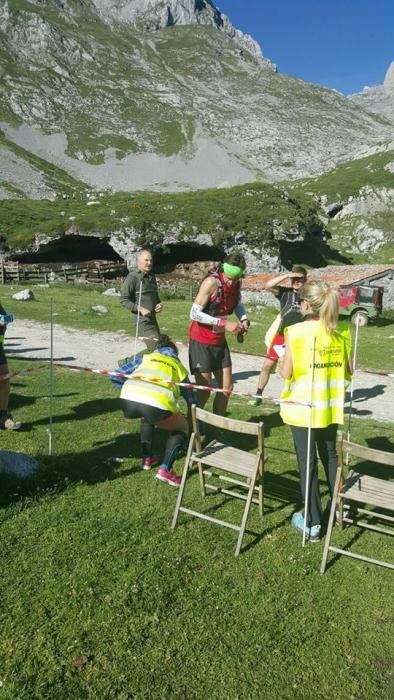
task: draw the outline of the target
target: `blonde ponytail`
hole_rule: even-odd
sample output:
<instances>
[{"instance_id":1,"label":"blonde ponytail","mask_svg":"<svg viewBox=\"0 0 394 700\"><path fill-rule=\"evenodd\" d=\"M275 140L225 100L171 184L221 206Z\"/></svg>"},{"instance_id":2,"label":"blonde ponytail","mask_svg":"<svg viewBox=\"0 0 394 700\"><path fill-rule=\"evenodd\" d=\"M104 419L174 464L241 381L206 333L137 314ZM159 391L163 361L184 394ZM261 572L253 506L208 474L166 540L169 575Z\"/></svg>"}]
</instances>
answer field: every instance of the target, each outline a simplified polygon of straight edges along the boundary
<instances>
[{"instance_id":1,"label":"blonde ponytail","mask_svg":"<svg viewBox=\"0 0 394 700\"><path fill-rule=\"evenodd\" d=\"M305 283L300 290L299 294L301 298L308 302L311 309L312 314L317 315L328 333L336 330L339 312L339 304L337 292L326 283L317 281Z\"/></svg>"}]
</instances>

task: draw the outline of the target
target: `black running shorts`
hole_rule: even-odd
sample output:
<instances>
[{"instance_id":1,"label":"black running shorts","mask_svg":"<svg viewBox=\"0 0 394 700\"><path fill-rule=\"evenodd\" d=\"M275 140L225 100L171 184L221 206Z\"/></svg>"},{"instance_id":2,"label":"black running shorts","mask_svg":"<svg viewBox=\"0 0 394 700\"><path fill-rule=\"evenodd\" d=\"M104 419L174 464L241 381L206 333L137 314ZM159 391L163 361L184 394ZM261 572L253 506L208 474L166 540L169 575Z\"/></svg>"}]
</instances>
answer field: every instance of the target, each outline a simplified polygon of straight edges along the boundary
<instances>
[{"instance_id":1,"label":"black running shorts","mask_svg":"<svg viewBox=\"0 0 394 700\"><path fill-rule=\"evenodd\" d=\"M121 405L125 418L132 419L139 418L143 418L152 425L156 425L172 415L172 412L168 410L162 409L149 405L125 399L121 399Z\"/></svg>"},{"instance_id":2,"label":"black running shorts","mask_svg":"<svg viewBox=\"0 0 394 700\"><path fill-rule=\"evenodd\" d=\"M4 349L3 343L1 343L0 346L0 366L3 365L7 365L7 362Z\"/></svg>"},{"instance_id":3,"label":"black running shorts","mask_svg":"<svg viewBox=\"0 0 394 700\"><path fill-rule=\"evenodd\" d=\"M190 339L189 344L189 362L191 374L205 373L231 367L232 366L231 357L227 342L219 346L210 345L198 342Z\"/></svg>"}]
</instances>

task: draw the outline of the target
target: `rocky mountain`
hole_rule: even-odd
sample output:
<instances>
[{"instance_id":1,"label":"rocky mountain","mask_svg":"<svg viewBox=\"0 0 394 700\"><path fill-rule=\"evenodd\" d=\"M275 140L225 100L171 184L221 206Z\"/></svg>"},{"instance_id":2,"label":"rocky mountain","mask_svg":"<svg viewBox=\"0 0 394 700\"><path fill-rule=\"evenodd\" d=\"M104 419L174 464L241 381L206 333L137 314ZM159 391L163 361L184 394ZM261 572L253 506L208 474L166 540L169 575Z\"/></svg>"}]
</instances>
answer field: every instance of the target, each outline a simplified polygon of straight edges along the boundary
<instances>
[{"instance_id":1,"label":"rocky mountain","mask_svg":"<svg viewBox=\"0 0 394 700\"><path fill-rule=\"evenodd\" d=\"M389 142L364 153L362 157L340 164L334 169L318 177L294 183L291 188L296 197L302 192L313 196L317 205L322 207L326 215L324 223L332 247L349 259L356 261L370 261L386 263L394 261L394 142Z\"/></svg>"},{"instance_id":2,"label":"rocky mountain","mask_svg":"<svg viewBox=\"0 0 394 700\"><path fill-rule=\"evenodd\" d=\"M143 31L155 31L177 25L203 25L210 26L222 32L227 36L235 41L238 46L245 49L259 62L275 69L276 67L267 59L263 55L259 44L249 35L245 34L234 27L228 17L222 13L210 0L91 0L104 20L112 24L121 23L126 23Z\"/></svg>"},{"instance_id":3,"label":"rocky mountain","mask_svg":"<svg viewBox=\"0 0 394 700\"><path fill-rule=\"evenodd\" d=\"M366 86L362 92L351 96L351 100L362 107L370 111L380 115L390 120L394 123L394 62L392 62L387 71L383 84L370 87Z\"/></svg>"},{"instance_id":4,"label":"rocky mountain","mask_svg":"<svg viewBox=\"0 0 394 700\"><path fill-rule=\"evenodd\" d=\"M57 183L68 177L101 189L171 191L225 186L257 180L274 181L313 175L324 171L368 148L392 138L393 122L388 118L370 112L340 94L278 73L253 40L237 31L211 0L2 0L0 7L0 160L0 196L43 196L59 191ZM56 166L58 172L54 181L47 175ZM25 169L26 153L31 157ZM29 187L24 172L29 173Z\"/></svg>"}]
</instances>

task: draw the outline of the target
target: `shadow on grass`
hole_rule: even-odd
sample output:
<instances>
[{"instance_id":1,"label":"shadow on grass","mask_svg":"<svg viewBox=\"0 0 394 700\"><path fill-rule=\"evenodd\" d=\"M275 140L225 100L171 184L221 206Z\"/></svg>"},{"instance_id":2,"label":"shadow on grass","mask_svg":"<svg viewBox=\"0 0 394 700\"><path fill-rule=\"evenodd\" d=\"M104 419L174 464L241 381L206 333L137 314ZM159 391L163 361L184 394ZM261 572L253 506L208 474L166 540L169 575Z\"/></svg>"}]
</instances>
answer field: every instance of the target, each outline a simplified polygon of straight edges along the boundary
<instances>
[{"instance_id":1,"label":"shadow on grass","mask_svg":"<svg viewBox=\"0 0 394 700\"><path fill-rule=\"evenodd\" d=\"M257 377L260 373L260 369L256 369L258 370L253 370L237 372L233 373L233 380L236 381L243 380L247 379L251 377Z\"/></svg>"},{"instance_id":2,"label":"shadow on grass","mask_svg":"<svg viewBox=\"0 0 394 700\"><path fill-rule=\"evenodd\" d=\"M341 544L341 548L347 551L350 551L352 546L360 539L366 530L358 529L354 533L351 539L345 545ZM339 553L329 553L330 558L328 559L325 572L327 571L343 556ZM334 536L335 529L339 528L335 525L333 529L333 534ZM331 540L331 546L332 544L332 538Z\"/></svg>"},{"instance_id":3,"label":"shadow on grass","mask_svg":"<svg viewBox=\"0 0 394 700\"><path fill-rule=\"evenodd\" d=\"M53 423L62 423L70 421L79 421L98 416L102 416L116 411L120 411L120 403L119 398L114 398L96 399L79 404L73 407L71 413L57 415L53 417ZM48 421L47 417L35 421L31 421L30 425L47 425Z\"/></svg>"},{"instance_id":4,"label":"shadow on grass","mask_svg":"<svg viewBox=\"0 0 394 700\"><path fill-rule=\"evenodd\" d=\"M386 315L381 317L376 317L376 318L372 320L371 324L375 327L379 327L381 328L392 325L394 324L394 313L391 318Z\"/></svg>"},{"instance_id":5,"label":"shadow on grass","mask_svg":"<svg viewBox=\"0 0 394 700\"><path fill-rule=\"evenodd\" d=\"M139 465L128 469L122 468L122 461L140 455L140 442L138 433L127 433L100 444L96 448L78 453L66 452L59 456L37 455L35 457L39 465L37 473L31 477L22 480L12 475L0 474L0 507L4 507L17 501L21 498L31 498L35 501L48 494L55 495L69 488L71 483L83 483L90 485L105 481L123 478L140 471Z\"/></svg>"}]
</instances>

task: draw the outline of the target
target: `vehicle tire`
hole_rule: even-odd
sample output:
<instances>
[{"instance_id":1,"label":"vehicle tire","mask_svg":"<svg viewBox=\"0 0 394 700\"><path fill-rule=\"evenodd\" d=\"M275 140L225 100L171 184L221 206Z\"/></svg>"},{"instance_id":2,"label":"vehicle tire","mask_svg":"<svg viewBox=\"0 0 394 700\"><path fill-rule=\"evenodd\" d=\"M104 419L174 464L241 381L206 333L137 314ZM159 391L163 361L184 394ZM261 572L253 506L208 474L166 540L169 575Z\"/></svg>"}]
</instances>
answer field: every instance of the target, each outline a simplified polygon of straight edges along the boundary
<instances>
[{"instance_id":1,"label":"vehicle tire","mask_svg":"<svg viewBox=\"0 0 394 700\"><path fill-rule=\"evenodd\" d=\"M369 321L369 317L366 311L357 311L352 314L351 319L352 325L362 327L368 325Z\"/></svg>"}]
</instances>

